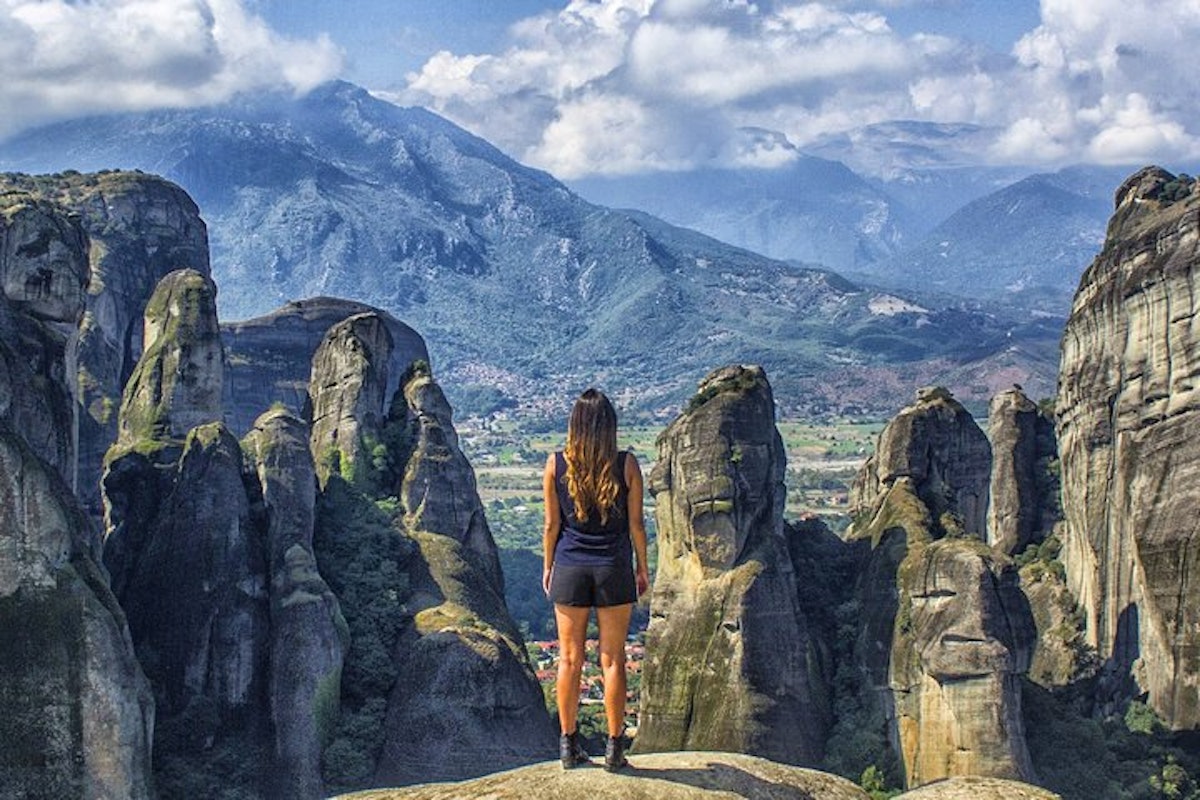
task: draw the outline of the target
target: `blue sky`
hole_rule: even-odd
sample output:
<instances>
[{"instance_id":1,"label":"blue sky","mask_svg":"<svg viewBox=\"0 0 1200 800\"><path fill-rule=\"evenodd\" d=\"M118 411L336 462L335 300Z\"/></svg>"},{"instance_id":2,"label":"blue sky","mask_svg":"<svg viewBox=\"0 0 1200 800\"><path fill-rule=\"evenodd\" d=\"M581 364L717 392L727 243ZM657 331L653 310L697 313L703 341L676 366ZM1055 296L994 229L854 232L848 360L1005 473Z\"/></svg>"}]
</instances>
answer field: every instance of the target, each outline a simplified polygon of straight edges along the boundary
<instances>
[{"instance_id":1,"label":"blue sky","mask_svg":"<svg viewBox=\"0 0 1200 800\"><path fill-rule=\"evenodd\" d=\"M536 13L560 11L567 3L547 0L359 0L344 4L327 0L260 0L258 9L275 28L290 35L307 38L327 32L345 52L344 78L375 89L394 90L402 88L404 75L418 69L440 49L459 54L495 52L505 49L509 26ZM900 34L936 33L974 41L1000 52L1007 52L1021 36L1039 24L1038 0L946 0L939 2L893 4L887 10L890 23Z\"/></svg>"},{"instance_id":2,"label":"blue sky","mask_svg":"<svg viewBox=\"0 0 1200 800\"><path fill-rule=\"evenodd\" d=\"M560 9L563 3L540 0L357 0L348 4L327 0L260 0L258 7L264 17L279 31L307 39L327 32L346 54L343 78L370 88L392 90L401 89L405 73L417 70L436 52L444 50L460 54L498 50L504 48L506 32L512 23L540 12Z\"/></svg>"},{"instance_id":3,"label":"blue sky","mask_svg":"<svg viewBox=\"0 0 1200 800\"><path fill-rule=\"evenodd\" d=\"M567 179L717 166L772 168L834 137L859 142L868 126L898 120L971 125L977 132L960 155L980 163L1049 167L1071 163L1161 163L1178 169L1200 159L1200 85L1193 81L1195 44L1200 40L1200 0L522 0L0 0L0 137L42 122L108 111L197 106L267 89L307 90L327 79L346 78L399 105L424 105L494 143L516 158Z\"/></svg>"}]
</instances>

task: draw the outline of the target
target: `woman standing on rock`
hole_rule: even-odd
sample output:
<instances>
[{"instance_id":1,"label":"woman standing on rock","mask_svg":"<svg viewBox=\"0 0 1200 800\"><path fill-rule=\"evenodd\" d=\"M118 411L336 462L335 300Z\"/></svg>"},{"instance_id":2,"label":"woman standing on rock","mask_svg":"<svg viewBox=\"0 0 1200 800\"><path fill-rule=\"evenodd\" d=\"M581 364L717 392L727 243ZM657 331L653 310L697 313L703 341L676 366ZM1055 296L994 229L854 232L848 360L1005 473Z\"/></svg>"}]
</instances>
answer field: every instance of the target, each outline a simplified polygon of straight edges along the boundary
<instances>
[{"instance_id":1,"label":"woman standing on rock","mask_svg":"<svg viewBox=\"0 0 1200 800\"><path fill-rule=\"evenodd\" d=\"M543 588L554 605L561 652L555 688L561 729L560 756L564 769L590 762L578 738L577 723L581 675L585 652L585 638L590 609L596 608L608 735L604 767L611 771L624 766L624 722L626 698L625 644L634 602L649 586L643 511L643 477L634 455L617 449L617 419L612 405L604 394L590 387L575 402L568 424L566 448L547 457L543 481L545 508Z\"/></svg>"}]
</instances>

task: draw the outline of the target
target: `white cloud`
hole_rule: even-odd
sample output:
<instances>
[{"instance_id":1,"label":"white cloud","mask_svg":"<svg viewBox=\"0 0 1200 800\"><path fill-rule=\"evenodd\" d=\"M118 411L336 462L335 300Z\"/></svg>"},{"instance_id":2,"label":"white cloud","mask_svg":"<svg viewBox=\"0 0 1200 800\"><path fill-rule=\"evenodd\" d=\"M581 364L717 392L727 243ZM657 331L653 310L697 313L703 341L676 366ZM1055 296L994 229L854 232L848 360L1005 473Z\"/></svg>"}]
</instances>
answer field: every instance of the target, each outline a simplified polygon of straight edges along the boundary
<instances>
[{"instance_id":1,"label":"white cloud","mask_svg":"<svg viewBox=\"0 0 1200 800\"><path fill-rule=\"evenodd\" d=\"M1200 39L1200 0L1041 0L1042 24L1018 41L1013 50L1019 65L1009 79L1013 118L997 147L998 156L1010 155L1016 142L1029 141L1031 155L1044 161L1084 160L1104 163L1169 162L1200 157L1200 94L1190 76L1196 40Z\"/></svg>"},{"instance_id":2,"label":"white cloud","mask_svg":"<svg viewBox=\"0 0 1200 800\"><path fill-rule=\"evenodd\" d=\"M299 41L279 35L239 0L92 0L83 3L64 0L0 0L0 134L57 118L102 112L199 105L222 101L240 91L266 87L305 91L339 73L342 54L327 37Z\"/></svg>"},{"instance_id":3,"label":"white cloud","mask_svg":"<svg viewBox=\"0 0 1200 800\"><path fill-rule=\"evenodd\" d=\"M514 28L514 45L501 54L455 56L441 52L410 77L407 90L389 96L400 103L426 105L489 139L521 159L567 178L593 173L620 173L659 169L686 169L699 163L770 164L796 157L794 151L748 143L740 131L749 128L772 129L801 144L837 126L850 127L916 113L907 89L910 79L969 55L968 50L940 36L901 37L891 30L885 17L873 11L843 10L832 4L695 0L574 0L560 14L543 14Z\"/></svg>"},{"instance_id":4,"label":"white cloud","mask_svg":"<svg viewBox=\"0 0 1200 800\"><path fill-rule=\"evenodd\" d=\"M437 54L392 100L428 106L493 141L518 158L567 178L592 174L685 169L700 164L774 164L794 157L795 149L754 144L743 135L748 128L775 131L799 148L830 134L895 119L974 123L998 131L993 147L979 157L1007 163L1170 161L1200 156L1200 91L1188 78L1194 41L1200 41L1200 0L1041 0L1041 25L1027 33L1008 54L941 35L898 33L887 20L891 10L905 5L935 5L942 0L827 0L820 2L782 0L572 0L561 12L542 14L514 26L509 50L485 55Z\"/></svg>"}]
</instances>

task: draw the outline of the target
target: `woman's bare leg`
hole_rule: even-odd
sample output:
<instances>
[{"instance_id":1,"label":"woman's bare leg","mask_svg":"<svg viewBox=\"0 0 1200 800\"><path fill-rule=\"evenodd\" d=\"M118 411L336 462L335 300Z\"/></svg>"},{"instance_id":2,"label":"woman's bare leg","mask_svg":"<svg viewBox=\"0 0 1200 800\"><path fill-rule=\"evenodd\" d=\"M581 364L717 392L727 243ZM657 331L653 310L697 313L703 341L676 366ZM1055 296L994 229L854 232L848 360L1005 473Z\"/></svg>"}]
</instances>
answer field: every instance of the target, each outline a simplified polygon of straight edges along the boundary
<instances>
[{"instance_id":1,"label":"woman's bare leg","mask_svg":"<svg viewBox=\"0 0 1200 800\"><path fill-rule=\"evenodd\" d=\"M580 689L580 680L585 654L585 638L590 608L555 604L555 614L559 640L559 660L556 684L556 696L561 730L564 734L576 732Z\"/></svg>"},{"instance_id":2,"label":"woman's bare leg","mask_svg":"<svg viewBox=\"0 0 1200 800\"><path fill-rule=\"evenodd\" d=\"M609 736L618 736L624 729L627 684L625 650L633 604L597 608L597 621L600 633L599 648L604 687L604 700Z\"/></svg>"}]
</instances>

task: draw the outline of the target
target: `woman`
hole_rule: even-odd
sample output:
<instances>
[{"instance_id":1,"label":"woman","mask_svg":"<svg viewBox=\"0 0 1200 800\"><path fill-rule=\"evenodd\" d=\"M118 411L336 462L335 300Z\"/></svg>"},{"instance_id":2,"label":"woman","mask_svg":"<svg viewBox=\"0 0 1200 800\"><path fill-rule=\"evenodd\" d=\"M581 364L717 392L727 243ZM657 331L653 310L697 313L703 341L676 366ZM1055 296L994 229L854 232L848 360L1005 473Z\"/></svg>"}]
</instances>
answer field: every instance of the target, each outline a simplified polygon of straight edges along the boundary
<instances>
[{"instance_id":1,"label":"woman","mask_svg":"<svg viewBox=\"0 0 1200 800\"><path fill-rule=\"evenodd\" d=\"M606 395L591 387L578 398L569 417L566 450L548 456L543 477L545 507L543 588L554 605L560 645L560 658L556 684L561 733L560 756L564 769L590 762L578 739L577 718L587 623L591 608L596 607L608 734L604 767L611 772L626 764L623 739L626 692L625 644L634 602L649 586L642 498L643 478L635 456L617 449L616 414Z\"/></svg>"}]
</instances>

